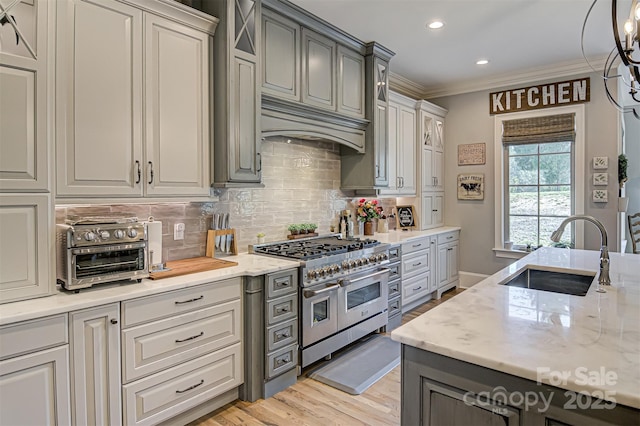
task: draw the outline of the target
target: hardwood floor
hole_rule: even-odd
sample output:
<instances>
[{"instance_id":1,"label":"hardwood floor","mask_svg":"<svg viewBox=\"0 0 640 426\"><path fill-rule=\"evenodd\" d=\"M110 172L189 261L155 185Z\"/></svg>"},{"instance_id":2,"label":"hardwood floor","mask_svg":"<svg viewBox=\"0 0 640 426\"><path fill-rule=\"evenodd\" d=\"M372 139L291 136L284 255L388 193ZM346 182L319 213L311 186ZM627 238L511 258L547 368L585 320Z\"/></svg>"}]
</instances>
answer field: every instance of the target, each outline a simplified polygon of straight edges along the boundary
<instances>
[{"instance_id":1,"label":"hardwood floor","mask_svg":"<svg viewBox=\"0 0 640 426\"><path fill-rule=\"evenodd\" d=\"M400 421L400 365L360 395L351 395L309 378L303 372L296 384L270 398L252 403L237 400L189 424L189 426L276 425L306 425L313 426L342 425L398 425ZM403 315L402 323L408 322L463 291L462 289L453 289L443 294L441 300L432 300Z\"/></svg>"}]
</instances>

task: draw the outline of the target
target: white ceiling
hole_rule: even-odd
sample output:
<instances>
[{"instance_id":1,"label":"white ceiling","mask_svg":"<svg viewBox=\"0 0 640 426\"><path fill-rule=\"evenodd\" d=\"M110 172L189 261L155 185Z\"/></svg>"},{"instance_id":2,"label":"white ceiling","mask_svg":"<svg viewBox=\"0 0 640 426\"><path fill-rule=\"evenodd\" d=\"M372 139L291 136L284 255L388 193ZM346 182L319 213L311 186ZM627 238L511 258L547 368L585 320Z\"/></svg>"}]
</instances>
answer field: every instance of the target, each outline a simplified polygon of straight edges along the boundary
<instances>
[{"instance_id":1,"label":"white ceiling","mask_svg":"<svg viewBox=\"0 0 640 426\"><path fill-rule=\"evenodd\" d=\"M582 25L593 0L290 0L295 4L322 18L365 42L374 40L397 53L391 62L391 71L418 85L413 88L428 97L466 92L500 86L510 82L524 82L585 72L588 68L581 51L581 37ZM604 58L614 46L610 18L611 3L607 0L598 0L593 10L585 31L585 53L601 70ZM436 18L445 21L445 27L437 31L426 29L425 25ZM624 15L628 16L631 0L619 1L620 18L624 23ZM474 63L483 57L490 61L488 65L479 66Z\"/></svg>"}]
</instances>

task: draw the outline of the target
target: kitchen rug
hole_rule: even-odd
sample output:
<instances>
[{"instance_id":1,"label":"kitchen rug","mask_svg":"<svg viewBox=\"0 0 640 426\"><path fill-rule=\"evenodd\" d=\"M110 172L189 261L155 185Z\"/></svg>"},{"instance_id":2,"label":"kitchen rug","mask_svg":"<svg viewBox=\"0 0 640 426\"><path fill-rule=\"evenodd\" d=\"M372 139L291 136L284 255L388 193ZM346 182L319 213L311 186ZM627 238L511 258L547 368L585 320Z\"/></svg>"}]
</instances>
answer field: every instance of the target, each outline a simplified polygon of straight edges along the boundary
<instances>
[{"instance_id":1,"label":"kitchen rug","mask_svg":"<svg viewBox=\"0 0 640 426\"><path fill-rule=\"evenodd\" d=\"M346 352L337 356L327 364L310 373L308 377L348 393L355 395L360 394L400 364L400 343L392 340L388 336L377 335L372 338L360 344L355 345Z\"/></svg>"}]
</instances>

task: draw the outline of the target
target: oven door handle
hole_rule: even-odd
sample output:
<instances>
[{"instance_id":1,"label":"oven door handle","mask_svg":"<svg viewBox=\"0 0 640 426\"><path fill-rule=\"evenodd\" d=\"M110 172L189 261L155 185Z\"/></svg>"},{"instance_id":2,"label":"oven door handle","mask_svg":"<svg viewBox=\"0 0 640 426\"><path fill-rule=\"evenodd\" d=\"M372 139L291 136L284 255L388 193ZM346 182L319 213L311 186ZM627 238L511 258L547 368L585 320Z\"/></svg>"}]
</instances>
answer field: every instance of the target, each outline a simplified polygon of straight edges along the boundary
<instances>
[{"instance_id":1,"label":"oven door handle","mask_svg":"<svg viewBox=\"0 0 640 426\"><path fill-rule=\"evenodd\" d=\"M304 290L303 294L305 298L310 298L323 293L327 292L332 291L340 287L341 286L337 283L336 283L319 290Z\"/></svg>"},{"instance_id":2,"label":"oven door handle","mask_svg":"<svg viewBox=\"0 0 640 426\"><path fill-rule=\"evenodd\" d=\"M118 245L108 244L104 245L85 248L75 248L71 249L71 253L75 255L82 254L89 254L107 252L134 249L145 248L146 244L145 240L140 242L136 242L124 244L116 244Z\"/></svg>"},{"instance_id":3,"label":"oven door handle","mask_svg":"<svg viewBox=\"0 0 640 426\"><path fill-rule=\"evenodd\" d=\"M376 277L377 276L385 274L390 272L391 271L387 268L383 268L376 272L360 277L353 279L342 279L338 281L338 283L341 287L345 287L360 281Z\"/></svg>"}]
</instances>

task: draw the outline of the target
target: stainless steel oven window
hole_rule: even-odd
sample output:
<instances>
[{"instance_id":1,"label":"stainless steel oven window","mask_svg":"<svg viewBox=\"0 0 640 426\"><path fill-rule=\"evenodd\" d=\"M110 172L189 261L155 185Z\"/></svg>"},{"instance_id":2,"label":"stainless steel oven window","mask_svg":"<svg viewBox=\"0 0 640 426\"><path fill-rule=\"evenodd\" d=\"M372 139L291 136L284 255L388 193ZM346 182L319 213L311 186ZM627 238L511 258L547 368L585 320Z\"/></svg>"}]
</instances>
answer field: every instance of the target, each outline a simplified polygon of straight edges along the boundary
<instances>
[{"instance_id":1,"label":"stainless steel oven window","mask_svg":"<svg viewBox=\"0 0 640 426\"><path fill-rule=\"evenodd\" d=\"M312 304L312 324L320 323L329 319L329 298Z\"/></svg>"},{"instance_id":2,"label":"stainless steel oven window","mask_svg":"<svg viewBox=\"0 0 640 426\"><path fill-rule=\"evenodd\" d=\"M351 291L347 290L346 301L347 306L346 307L348 311L356 307L360 306L369 302L380 298L382 293L381 286L381 282L379 281L374 283L358 289Z\"/></svg>"}]
</instances>

